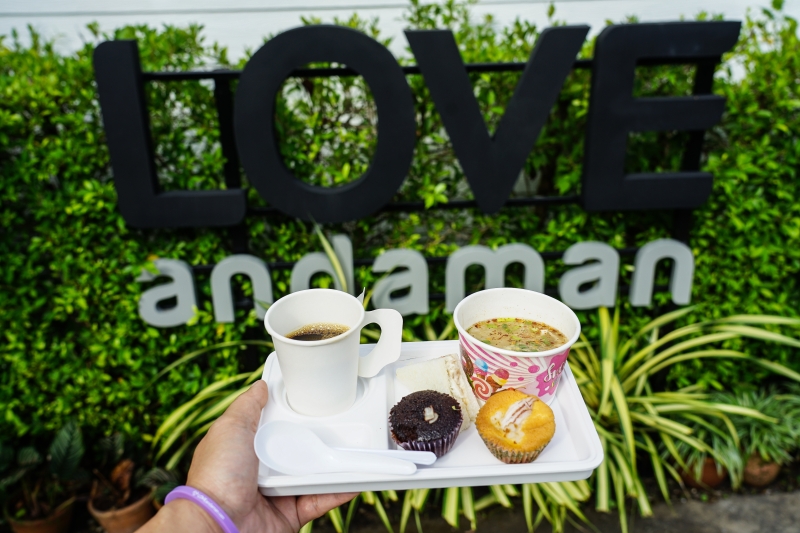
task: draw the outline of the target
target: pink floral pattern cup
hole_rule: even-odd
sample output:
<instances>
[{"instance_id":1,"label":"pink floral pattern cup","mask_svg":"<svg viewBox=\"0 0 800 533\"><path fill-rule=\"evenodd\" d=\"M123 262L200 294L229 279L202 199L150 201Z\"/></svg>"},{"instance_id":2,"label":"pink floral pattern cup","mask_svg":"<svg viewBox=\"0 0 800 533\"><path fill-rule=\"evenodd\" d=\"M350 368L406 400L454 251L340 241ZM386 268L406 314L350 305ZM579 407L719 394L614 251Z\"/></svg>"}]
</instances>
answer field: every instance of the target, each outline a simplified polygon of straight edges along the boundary
<instances>
[{"instance_id":1,"label":"pink floral pattern cup","mask_svg":"<svg viewBox=\"0 0 800 533\"><path fill-rule=\"evenodd\" d=\"M467 297L459 303L454 312L454 321L459 334L461 360L466 374L477 397L484 400L500 390L515 389L536 396L548 404L554 400L559 379L567 360L570 348L580 336L581 327L578 318L572 310L560 301L540 293L523 289L499 288L480 291ZM521 352L493 347L472 337L466 330L477 322L494 318L513 318L532 320L560 330L568 339L567 343L551 350L540 352Z\"/></svg>"}]
</instances>

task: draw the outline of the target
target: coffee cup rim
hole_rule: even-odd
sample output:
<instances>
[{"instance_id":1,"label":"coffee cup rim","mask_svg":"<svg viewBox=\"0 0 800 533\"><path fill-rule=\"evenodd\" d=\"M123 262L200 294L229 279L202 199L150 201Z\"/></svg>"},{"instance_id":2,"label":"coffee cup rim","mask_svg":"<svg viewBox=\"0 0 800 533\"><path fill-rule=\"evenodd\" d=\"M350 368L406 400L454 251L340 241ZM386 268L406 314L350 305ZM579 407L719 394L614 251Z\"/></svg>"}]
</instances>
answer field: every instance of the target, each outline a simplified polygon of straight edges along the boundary
<instances>
[{"instance_id":1,"label":"coffee cup rim","mask_svg":"<svg viewBox=\"0 0 800 533\"><path fill-rule=\"evenodd\" d=\"M291 293L282 297L272 304L268 308L264 318L264 327L273 339L277 338L281 341L291 345L312 347L325 345L340 341L344 339L356 331L360 331L360 325L364 322L365 311L358 299L348 293L334 289L314 288ZM287 337L274 331L269 324L269 317L279 302L301 296L306 293L320 291L334 291L353 300L360 307L360 319L355 326L348 326L349 330L332 338L315 341L300 341L293 339Z\"/></svg>"},{"instance_id":2,"label":"coffee cup rim","mask_svg":"<svg viewBox=\"0 0 800 533\"><path fill-rule=\"evenodd\" d=\"M573 335L562 345L547 351L537 352L523 352L510 350L488 345L488 348L495 352L503 355L512 357L535 358L557 355L569 349L579 339L581 332L581 324L575 312L564 303L554 298L539 292L523 289L505 287L501 288L485 289L474 293L467 296L459 302L453 312L453 318L455 326L458 332L472 342L478 345L485 345L483 343L467 332L465 328L459 323L458 317L459 309L464 305L468 304L471 299L488 292L495 292L500 293L504 292L533 293L550 301L551 304L562 307L567 310L569 315L576 325L576 329Z\"/></svg>"}]
</instances>

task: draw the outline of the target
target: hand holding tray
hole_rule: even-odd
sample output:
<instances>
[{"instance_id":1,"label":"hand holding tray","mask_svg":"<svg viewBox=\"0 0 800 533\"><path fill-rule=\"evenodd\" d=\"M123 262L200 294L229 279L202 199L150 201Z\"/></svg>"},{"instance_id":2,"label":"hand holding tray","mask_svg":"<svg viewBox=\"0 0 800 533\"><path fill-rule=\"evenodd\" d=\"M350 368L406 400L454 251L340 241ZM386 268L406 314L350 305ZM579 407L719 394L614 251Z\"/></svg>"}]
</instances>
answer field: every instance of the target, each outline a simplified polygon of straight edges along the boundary
<instances>
[{"instance_id":1,"label":"hand holding tray","mask_svg":"<svg viewBox=\"0 0 800 533\"><path fill-rule=\"evenodd\" d=\"M573 375L566 364L555 398L550 405L556 418L556 432L552 440L533 463L506 465L491 455L473 426L459 436L452 450L430 466L419 466L413 475L395 475L346 472L292 476L273 471L262 463L259 468L259 489L263 494L273 496L420 488L430 488L576 480L587 478L603 459L602 447ZM270 356L264 370L270 390L270 399L262 414L259 426L278 420L290 421L308 428L330 447L376 449L380 450L397 449L388 433L388 413L391 407L410 392L394 377L397 367L459 352L459 341L439 341L435 342L402 343L400 358L372 378L359 378L357 397L352 407L343 413L325 417L314 417L297 414L288 405L277 358ZM373 346L361 345L361 355L369 353Z\"/></svg>"}]
</instances>

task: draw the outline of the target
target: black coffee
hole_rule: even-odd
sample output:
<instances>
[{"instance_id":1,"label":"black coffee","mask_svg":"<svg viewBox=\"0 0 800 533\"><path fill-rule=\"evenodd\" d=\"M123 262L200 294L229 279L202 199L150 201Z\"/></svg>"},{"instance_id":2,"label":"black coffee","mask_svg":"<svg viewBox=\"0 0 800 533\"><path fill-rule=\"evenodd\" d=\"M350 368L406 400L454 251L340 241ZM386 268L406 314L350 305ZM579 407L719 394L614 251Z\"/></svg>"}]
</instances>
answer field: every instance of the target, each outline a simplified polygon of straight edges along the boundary
<instances>
[{"instance_id":1,"label":"black coffee","mask_svg":"<svg viewBox=\"0 0 800 533\"><path fill-rule=\"evenodd\" d=\"M350 327L334 323L314 323L302 327L286 335L287 338L300 341L317 341L332 338L340 335L348 331Z\"/></svg>"}]
</instances>

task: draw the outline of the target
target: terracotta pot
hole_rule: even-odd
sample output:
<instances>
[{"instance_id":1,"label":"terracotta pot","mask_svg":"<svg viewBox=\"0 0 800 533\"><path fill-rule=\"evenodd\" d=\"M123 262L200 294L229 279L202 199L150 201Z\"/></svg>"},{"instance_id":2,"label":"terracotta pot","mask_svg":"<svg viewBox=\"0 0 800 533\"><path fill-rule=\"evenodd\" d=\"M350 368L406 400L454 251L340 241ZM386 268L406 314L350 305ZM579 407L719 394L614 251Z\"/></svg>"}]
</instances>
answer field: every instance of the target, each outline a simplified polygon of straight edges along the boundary
<instances>
[{"instance_id":1,"label":"terracotta pot","mask_svg":"<svg viewBox=\"0 0 800 533\"><path fill-rule=\"evenodd\" d=\"M717 469L717 463L711 458L706 458L703 465L701 476L698 480L694 473L694 465L690 465L690 472L682 471L681 476L685 483L690 486L697 489L713 489L718 487L727 477L727 470L721 468L721 474Z\"/></svg>"},{"instance_id":2,"label":"terracotta pot","mask_svg":"<svg viewBox=\"0 0 800 533\"><path fill-rule=\"evenodd\" d=\"M121 509L102 511L95 509L90 498L88 505L89 511L105 531L109 533L132 533L146 523L154 514L154 510L152 504L152 493L149 493L137 501Z\"/></svg>"},{"instance_id":3,"label":"terracotta pot","mask_svg":"<svg viewBox=\"0 0 800 533\"><path fill-rule=\"evenodd\" d=\"M744 480L748 485L759 488L765 487L773 482L781 470L781 466L774 462L764 462L758 454L752 454L747 462L744 471Z\"/></svg>"},{"instance_id":4,"label":"terracotta pot","mask_svg":"<svg viewBox=\"0 0 800 533\"><path fill-rule=\"evenodd\" d=\"M69 504L59 509L51 516L43 519L35 520L25 520L19 521L9 518L8 521L14 533L65 533L68 531L71 521L74 502L73 500Z\"/></svg>"}]
</instances>

